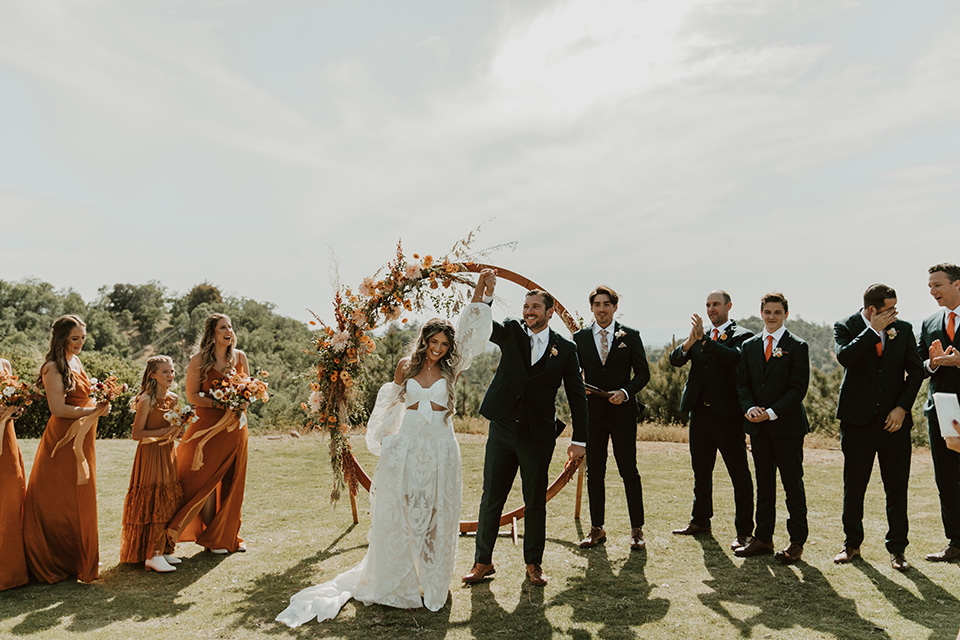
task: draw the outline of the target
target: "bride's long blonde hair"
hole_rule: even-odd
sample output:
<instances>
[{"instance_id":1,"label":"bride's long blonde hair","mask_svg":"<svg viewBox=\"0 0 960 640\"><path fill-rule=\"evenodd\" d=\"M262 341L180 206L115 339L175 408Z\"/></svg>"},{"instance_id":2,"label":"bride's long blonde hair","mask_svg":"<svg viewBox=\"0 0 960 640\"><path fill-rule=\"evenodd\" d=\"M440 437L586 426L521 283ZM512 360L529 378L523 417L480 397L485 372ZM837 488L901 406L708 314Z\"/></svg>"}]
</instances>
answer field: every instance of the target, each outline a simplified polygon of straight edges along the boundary
<instances>
[{"instance_id":1,"label":"bride's long blonde hair","mask_svg":"<svg viewBox=\"0 0 960 640\"><path fill-rule=\"evenodd\" d=\"M446 381L447 391L447 409L446 417L451 417L456 413L455 409L456 397L454 372L461 359L455 339L455 331L453 325L447 320L439 318L433 318L424 324L409 354L409 364L402 376L400 395L402 400L405 396L406 382L420 373L425 365L427 359L426 355L430 338L439 333L443 333L448 340L449 346L447 353L439 362L441 377Z\"/></svg>"},{"instance_id":2,"label":"bride's long blonde hair","mask_svg":"<svg viewBox=\"0 0 960 640\"><path fill-rule=\"evenodd\" d=\"M214 313L206 317L203 330L194 348L193 355L200 354L201 359L200 368L201 381L205 381L208 373L216 365L216 329L220 320L225 319L230 323L230 319L226 314ZM225 356L228 364L227 369L233 368L236 363L236 333L233 333L231 344L227 348Z\"/></svg>"}]
</instances>

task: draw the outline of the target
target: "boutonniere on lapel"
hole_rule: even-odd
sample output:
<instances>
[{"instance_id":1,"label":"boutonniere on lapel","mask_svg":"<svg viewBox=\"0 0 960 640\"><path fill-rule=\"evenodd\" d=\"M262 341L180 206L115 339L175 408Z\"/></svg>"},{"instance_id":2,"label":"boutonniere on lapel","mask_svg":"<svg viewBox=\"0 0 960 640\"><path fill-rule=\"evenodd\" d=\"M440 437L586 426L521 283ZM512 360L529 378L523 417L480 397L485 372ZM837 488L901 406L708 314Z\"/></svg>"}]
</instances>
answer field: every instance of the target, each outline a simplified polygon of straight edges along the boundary
<instances>
[{"instance_id":1,"label":"boutonniere on lapel","mask_svg":"<svg viewBox=\"0 0 960 640\"><path fill-rule=\"evenodd\" d=\"M773 350L771 355L775 358L779 358L787 354L788 353L778 346L774 349Z\"/></svg>"},{"instance_id":2,"label":"boutonniere on lapel","mask_svg":"<svg viewBox=\"0 0 960 640\"><path fill-rule=\"evenodd\" d=\"M557 346L551 346L550 355L551 357L555 357L558 356L558 351L556 347Z\"/></svg>"},{"instance_id":3,"label":"boutonniere on lapel","mask_svg":"<svg viewBox=\"0 0 960 640\"><path fill-rule=\"evenodd\" d=\"M620 339L622 339L626 334L625 330L621 329L616 332L615 331L614 337Z\"/></svg>"},{"instance_id":4,"label":"boutonniere on lapel","mask_svg":"<svg viewBox=\"0 0 960 640\"><path fill-rule=\"evenodd\" d=\"M725 332L721 334L720 334L718 338L718 342L726 341L728 338L727 334Z\"/></svg>"},{"instance_id":5,"label":"boutonniere on lapel","mask_svg":"<svg viewBox=\"0 0 960 640\"><path fill-rule=\"evenodd\" d=\"M895 339L898 334L897 330L895 328L891 328L886 331L887 337L890 341L891 340Z\"/></svg>"}]
</instances>

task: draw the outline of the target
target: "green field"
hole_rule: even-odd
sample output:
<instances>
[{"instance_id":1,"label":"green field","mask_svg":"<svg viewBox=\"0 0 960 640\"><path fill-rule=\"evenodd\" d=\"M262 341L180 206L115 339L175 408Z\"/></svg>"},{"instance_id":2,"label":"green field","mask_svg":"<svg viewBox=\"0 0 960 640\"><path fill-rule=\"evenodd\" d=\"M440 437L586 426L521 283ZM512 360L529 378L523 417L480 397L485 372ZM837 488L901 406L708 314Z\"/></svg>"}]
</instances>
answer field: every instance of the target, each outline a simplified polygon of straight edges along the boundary
<instances>
[{"instance_id":1,"label":"green field","mask_svg":"<svg viewBox=\"0 0 960 640\"><path fill-rule=\"evenodd\" d=\"M718 463L714 538L677 538L669 530L688 521L693 482L685 444L638 442L647 518L647 551L630 553L625 504L612 458L608 470L607 545L583 552L575 544L590 526L585 498L582 521L575 521L573 483L548 505L548 537L544 567L552 582L543 590L525 584L521 549L502 536L494 556L499 568L494 580L468 589L454 583L448 605L437 613L348 604L335 620L291 630L272 621L294 591L331 577L360 560L366 547L367 495L361 495L361 524L353 526L347 499L334 509L328 499L331 481L325 441L313 436L296 439L252 438L242 534L250 552L223 557L206 553L190 543L177 548L185 559L177 572L160 576L136 566L118 565L120 517L135 445L132 441L97 441L101 577L95 584L33 585L0 593L0 638L197 638L331 637L358 638L573 638L897 638L954 640L960 627L960 566L925 563L921 556L944 545L930 455L920 451L914 458L910 498L911 544L906 553L915 568L904 575L891 570L882 542L885 522L878 471L867 496L863 562L837 567L830 560L842 542L840 520L842 459L838 450L807 450L806 474L811 537L802 563L784 568L769 557L742 560L732 555L732 491ZM475 518L480 491L482 436L462 435L465 517ZM461 538L457 574L467 572L472 563L473 539ZM372 473L375 461L358 438L354 444L366 469ZM38 442L29 439L21 443L28 466ZM775 543L786 543L782 519ZM558 446L554 475L562 464Z\"/></svg>"}]
</instances>

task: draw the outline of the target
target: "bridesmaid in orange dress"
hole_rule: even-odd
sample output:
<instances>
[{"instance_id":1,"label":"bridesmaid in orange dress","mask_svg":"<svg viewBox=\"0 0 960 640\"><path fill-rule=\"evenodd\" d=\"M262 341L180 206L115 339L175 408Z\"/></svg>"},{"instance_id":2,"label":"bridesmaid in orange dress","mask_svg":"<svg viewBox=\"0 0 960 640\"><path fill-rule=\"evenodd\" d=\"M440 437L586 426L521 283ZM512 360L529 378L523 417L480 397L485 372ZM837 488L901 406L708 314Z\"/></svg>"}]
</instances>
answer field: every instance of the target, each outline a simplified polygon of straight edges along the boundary
<instances>
[{"instance_id":1,"label":"bridesmaid in orange dress","mask_svg":"<svg viewBox=\"0 0 960 640\"><path fill-rule=\"evenodd\" d=\"M229 316L213 313L206 320L197 348L188 365L185 389L188 402L195 406L199 419L188 428L177 451L177 469L186 502L170 522L168 532L174 541L193 541L215 553L222 554L246 550L244 543L238 536L246 475L248 440L245 414L226 416L224 410L215 408L212 400L207 396L212 381L227 376L231 369L248 376L249 368L245 354L236 349L236 339Z\"/></svg>"},{"instance_id":2,"label":"bridesmaid in orange dress","mask_svg":"<svg viewBox=\"0 0 960 640\"><path fill-rule=\"evenodd\" d=\"M136 412L131 436L139 442L136 452L128 492L124 504L120 559L125 563L144 563L145 569L160 572L173 572L181 561L173 556L174 543L167 534L167 524L182 504L183 494L177 478L176 459L173 439L180 427L166 421L164 414L177 406L178 396L169 390L175 380L175 368L173 360L168 356L151 356L147 361L139 392L131 402Z\"/></svg>"},{"instance_id":3,"label":"bridesmaid in orange dress","mask_svg":"<svg viewBox=\"0 0 960 640\"><path fill-rule=\"evenodd\" d=\"M28 575L23 545L22 526L22 509L26 482L23 461L14 430L14 420L10 418L0 425L0 435L2 447L0 451L0 591L22 585L28 582ZM12 375L12 367L6 359L0 359L0 372Z\"/></svg>"},{"instance_id":4,"label":"bridesmaid in orange dress","mask_svg":"<svg viewBox=\"0 0 960 640\"><path fill-rule=\"evenodd\" d=\"M54 321L49 350L39 375L51 413L36 454L25 496L23 521L24 543L28 568L32 578L41 582L54 583L73 577L87 583L98 578L99 560L94 442L98 418L109 411L109 403L98 405L89 397L91 383L78 357L86 339L85 325L77 315L65 315Z\"/></svg>"}]
</instances>

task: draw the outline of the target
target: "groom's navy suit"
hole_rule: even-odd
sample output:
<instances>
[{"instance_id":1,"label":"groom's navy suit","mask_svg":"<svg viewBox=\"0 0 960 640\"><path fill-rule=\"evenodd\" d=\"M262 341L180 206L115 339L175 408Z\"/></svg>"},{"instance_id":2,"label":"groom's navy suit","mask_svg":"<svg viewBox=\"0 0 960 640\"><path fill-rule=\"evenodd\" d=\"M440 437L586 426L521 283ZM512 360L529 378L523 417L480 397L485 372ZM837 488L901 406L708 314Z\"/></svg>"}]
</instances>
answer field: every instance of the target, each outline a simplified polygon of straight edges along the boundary
<instances>
[{"instance_id":1,"label":"groom's navy suit","mask_svg":"<svg viewBox=\"0 0 960 640\"><path fill-rule=\"evenodd\" d=\"M867 326L860 311L834 324L837 359L845 371L839 394L837 417L840 421L842 451L844 455L844 482L843 523L845 535L845 547L859 549L864 539L863 520L864 497L870 478L875 458L879 458L881 477L885 489L888 526L885 546L890 553L903 553L908 543L907 492L912 451L910 432L912 424L911 409L923 379L923 365L914 346L912 325L899 319L884 331L882 355L877 355L877 345L881 343L880 335ZM891 433L883 429L888 414L898 405L906 412L901 429Z\"/></svg>"},{"instance_id":2,"label":"groom's navy suit","mask_svg":"<svg viewBox=\"0 0 960 640\"><path fill-rule=\"evenodd\" d=\"M483 487L478 519L475 562L490 564L503 508L519 468L521 474L524 505L524 556L526 564L541 564L545 541L546 494L549 467L558 433L555 411L556 394L562 382L568 399L573 421L573 441L586 443L588 432L587 402L575 344L549 329L547 347L540 359L531 365L531 343L523 321L508 318L502 324L494 320L491 341L500 347L502 355L498 368L481 404L480 413L491 422L485 452Z\"/></svg>"},{"instance_id":3,"label":"groom's navy suit","mask_svg":"<svg viewBox=\"0 0 960 640\"><path fill-rule=\"evenodd\" d=\"M948 449L942 435L932 395L938 392L950 393L960 396L960 367L940 366L932 374L925 367L924 374L930 376L929 393L923 410L928 421L929 439L931 452L939 495L944 532L951 546L960 548L960 453ZM934 341L939 340L944 350L951 346L960 351L960 327L956 330L953 342L949 338L946 331L947 310L941 309L923 321L918 346L920 360L926 361L929 357L929 348Z\"/></svg>"},{"instance_id":4,"label":"groom's navy suit","mask_svg":"<svg viewBox=\"0 0 960 640\"><path fill-rule=\"evenodd\" d=\"M770 360L765 360L764 332L743 342L741 361L738 366L738 391L742 412L754 407L762 407L773 410L778 419L757 423L743 421L744 429L751 437L751 449L755 467L757 488L755 537L762 542L771 544L776 520L776 475L779 470L788 509L787 529L791 542L803 545L808 536L807 514L803 476L803 439L808 430L808 423L802 404L808 387L810 374L808 345L785 330Z\"/></svg>"}]
</instances>

